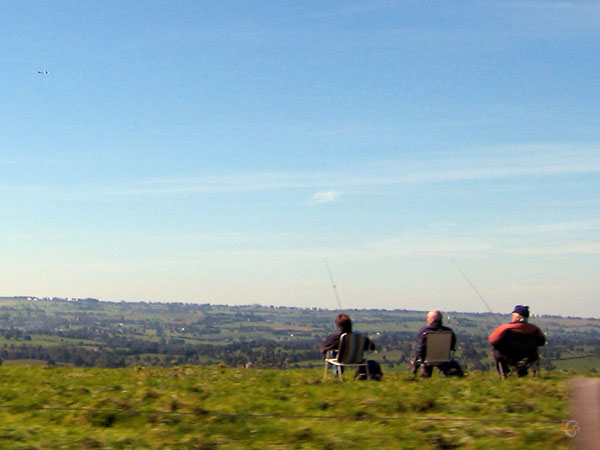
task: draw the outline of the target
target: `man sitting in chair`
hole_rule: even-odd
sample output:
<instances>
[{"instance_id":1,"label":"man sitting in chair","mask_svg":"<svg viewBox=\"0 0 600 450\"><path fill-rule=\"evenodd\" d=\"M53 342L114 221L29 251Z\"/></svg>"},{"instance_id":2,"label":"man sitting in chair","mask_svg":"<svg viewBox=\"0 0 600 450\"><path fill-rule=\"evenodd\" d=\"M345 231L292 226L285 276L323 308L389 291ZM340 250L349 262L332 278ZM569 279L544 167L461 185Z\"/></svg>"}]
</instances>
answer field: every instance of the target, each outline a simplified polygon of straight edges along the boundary
<instances>
[{"instance_id":1,"label":"man sitting in chair","mask_svg":"<svg viewBox=\"0 0 600 450\"><path fill-rule=\"evenodd\" d=\"M501 325L489 336L488 341L493 348L492 353L497 365L497 369L503 378L510 372L510 366L516 367L517 374L519 377L527 375L528 371L527 367L536 362L539 358L537 347L545 345L546 339L543 333L537 326L528 323L529 313L529 306L518 305L512 310L510 323Z\"/></svg>"},{"instance_id":2,"label":"man sitting in chair","mask_svg":"<svg viewBox=\"0 0 600 450\"><path fill-rule=\"evenodd\" d=\"M415 358L411 363L411 372L415 374L421 365L421 371L420 376L424 378L431 377L434 365L427 364L426 358L427 352L427 336L429 333L443 331L451 333L450 351L454 351L456 347L456 336L451 328L442 325L442 313L438 310L432 310L427 314L426 319L427 325L420 330L417 335L419 347ZM445 376L456 376L463 377L463 372L459 363L452 359L436 364Z\"/></svg>"},{"instance_id":3,"label":"man sitting in chair","mask_svg":"<svg viewBox=\"0 0 600 450\"><path fill-rule=\"evenodd\" d=\"M337 331L327 336L326 338L319 346L321 353L329 357L334 357L338 350L341 336L346 333L352 333L352 322L349 316L345 313L341 313L336 316L335 321ZM375 345L367 337L366 340L364 350L370 351L375 350ZM337 375L336 369L339 367L334 367L335 374Z\"/></svg>"}]
</instances>

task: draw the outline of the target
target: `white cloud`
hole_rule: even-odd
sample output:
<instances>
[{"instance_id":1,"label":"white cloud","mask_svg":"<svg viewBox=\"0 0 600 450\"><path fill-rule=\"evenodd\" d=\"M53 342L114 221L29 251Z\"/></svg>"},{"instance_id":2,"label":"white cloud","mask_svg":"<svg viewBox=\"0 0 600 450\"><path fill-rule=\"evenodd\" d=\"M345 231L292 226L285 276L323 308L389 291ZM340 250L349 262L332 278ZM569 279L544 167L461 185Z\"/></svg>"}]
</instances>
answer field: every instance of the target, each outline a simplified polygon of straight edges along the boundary
<instances>
[{"instance_id":1,"label":"white cloud","mask_svg":"<svg viewBox=\"0 0 600 450\"><path fill-rule=\"evenodd\" d=\"M600 255L600 244L596 243L587 243L573 242L575 243L561 244L552 244L536 246L532 246L513 248L506 251L505 253L526 256L554 256L577 255Z\"/></svg>"},{"instance_id":2,"label":"white cloud","mask_svg":"<svg viewBox=\"0 0 600 450\"><path fill-rule=\"evenodd\" d=\"M370 2L353 4L349 2L348 3L342 2L339 7L333 10L329 11L310 14L308 17L313 18L326 18L362 15L378 12L393 10L397 5L395 1L372 1Z\"/></svg>"},{"instance_id":3,"label":"white cloud","mask_svg":"<svg viewBox=\"0 0 600 450\"><path fill-rule=\"evenodd\" d=\"M520 235L524 234L529 235L549 234L556 233L580 231L596 231L600 230L600 219L592 219L583 221L563 222L523 226L525 225L520 225L501 228L495 231L503 234L514 235Z\"/></svg>"},{"instance_id":4,"label":"white cloud","mask_svg":"<svg viewBox=\"0 0 600 450\"><path fill-rule=\"evenodd\" d=\"M339 196L339 192L333 190L329 190L327 191L322 191L315 193L312 197L312 202L315 204L327 203L335 201Z\"/></svg>"},{"instance_id":5,"label":"white cloud","mask_svg":"<svg viewBox=\"0 0 600 450\"><path fill-rule=\"evenodd\" d=\"M600 219L542 224L528 226L520 225L498 228L482 229L476 232L466 232L450 223L431 224L419 230L408 230L395 236L366 243L366 251L382 254L460 257L480 257L494 255L547 256L600 255L600 247L597 238L590 237L590 233L595 236L600 228Z\"/></svg>"},{"instance_id":6,"label":"white cloud","mask_svg":"<svg viewBox=\"0 0 600 450\"><path fill-rule=\"evenodd\" d=\"M374 241L367 244L368 251L381 254L433 256L442 257L453 257L461 255L477 256L499 251L496 244L487 240L470 236L464 236L448 235L444 232L440 230L431 230L423 232L407 232L391 238Z\"/></svg>"},{"instance_id":7,"label":"white cloud","mask_svg":"<svg viewBox=\"0 0 600 450\"><path fill-rule=\"evenodd\" d=\"M207 195L232 192L232 193L291 190L317 190L330 185L332 190L318 192L311 198L314 203L330 202L338 198L340 189L377 189L396 186L443 183L482 182L492 180L537 178L568 175L600 173L600 148L573 144L508 146L493 148L476 148L453 152L422 153L402 155L393 160L375 162L369 165L349 169L345 171L301 172L286 171L274 172L249 172L224 175L216 174L207 174L189 177L175 175L171 177L136 181L118 186L112 186L92 193L113 197L183 195L192 194Z\"/></svg>"}]
</instances>

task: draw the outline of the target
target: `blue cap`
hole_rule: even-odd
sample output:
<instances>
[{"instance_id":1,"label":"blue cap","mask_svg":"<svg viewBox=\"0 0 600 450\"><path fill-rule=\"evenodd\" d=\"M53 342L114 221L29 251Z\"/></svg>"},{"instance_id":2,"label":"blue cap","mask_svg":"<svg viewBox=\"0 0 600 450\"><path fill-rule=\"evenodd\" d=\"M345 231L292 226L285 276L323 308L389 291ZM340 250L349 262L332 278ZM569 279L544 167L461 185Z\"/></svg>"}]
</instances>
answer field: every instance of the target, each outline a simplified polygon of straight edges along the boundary
<instances>
[{"instance_id":1,"label":"blue cap","mask_svg":"<svg viewBox=\"0 0 600 450\"><path fill-rule=\"evenodd\" d=\"M516 313L525 318L528 318L529 316L529 307L524 305L516 305L513 310L512 313Z\"/></svg>"}]
</instances>

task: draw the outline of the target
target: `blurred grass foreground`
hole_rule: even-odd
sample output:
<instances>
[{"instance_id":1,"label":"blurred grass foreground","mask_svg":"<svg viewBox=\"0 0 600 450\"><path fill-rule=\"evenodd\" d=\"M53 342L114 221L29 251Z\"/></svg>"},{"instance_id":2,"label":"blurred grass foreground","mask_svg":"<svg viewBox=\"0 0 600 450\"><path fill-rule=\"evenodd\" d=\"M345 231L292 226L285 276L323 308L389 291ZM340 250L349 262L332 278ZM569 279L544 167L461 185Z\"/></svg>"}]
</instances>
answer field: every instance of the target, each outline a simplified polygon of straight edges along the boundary
<instances>
[{"instance_id":1,"label":"blurred grass foreground","mask_svg":"<svg viewBox=\"0 0 600 450\"><path fill-rule=\"evenodd\" d=\"M348 381L341 383L330 377L324 382L321 369L270 370L236 369L216 365L207 367L185 366L169 368L146 367L110 369L55 367L0 367L0 448L23 449L90 448L193 449L216 448L304 448L308 449L363 448L515 448L569 448L570 440L560 427L567 418L568 400L567 385L570 375L563 372L544 372L538 377L500 379L492 372L472 372L462 379L435 377L423 380L401 372L387 372L382 381Z\"/></svg>"}]
</instances>

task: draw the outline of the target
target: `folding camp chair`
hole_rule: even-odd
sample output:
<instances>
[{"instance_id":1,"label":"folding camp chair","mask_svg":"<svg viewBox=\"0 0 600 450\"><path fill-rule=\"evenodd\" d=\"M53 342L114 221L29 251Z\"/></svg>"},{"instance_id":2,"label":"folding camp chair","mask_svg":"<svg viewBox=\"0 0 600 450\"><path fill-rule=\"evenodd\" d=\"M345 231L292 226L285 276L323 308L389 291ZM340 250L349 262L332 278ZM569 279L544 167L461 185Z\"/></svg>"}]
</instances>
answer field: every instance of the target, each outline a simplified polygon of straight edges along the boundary
<instances>
[{"instance_id":1,"label":"folding camp chair","mask_svg":"<svg viewBox=\"0 0 600 450\"><path fill-rule=\"evenodd\" d=\"M343 368L348 367L358 367L365 366L367 379L369 376L369 371L367 361L364 360L363 355L367 340L366 335L359 333L345 333L341 335L337 355L333 358L325 358L324 377L325 380L327 376L328 366L331 365L338 367L337 374L338 379L343 381Z\"/></svg>"},{"instance_id":2,"label":"folding camp chair","mask_svg":"<svg viewBox=\"0 0 600 450\"><path fill-rule=\"evenodd\" d=\"M424 341L426 348L423 359L413 360L411 364L412 373L416 373L419 366L421 366L421 376L425 377L429 377L434 367L438 367L445 375L464 376L459 364L454 359L452 355L452 339L453 335L452 331L439 330L426 332L424 336Z\"/></svg>"},{"instance_id":3,"label":"folding camp chair","mask_svg":"<svg viewBox=\"0 0 600 450\"><path fill-rule=\"evenodd\" d=\"M525 375L530 368L534 376L537 376L540 368L537 347L537 336L531 333L529 334L520 333L508 330L503 336L500 342L495 347L502 356L501 360L496 361L498 371L501 377L505 380L512 367L519 376ZM505 370L503 363L507 366L508 370Z\"/></svg>"},{"instance_id":4,"label":"folding camp chair","mask_svg":"<svg viewBox=\"0 0 600 450\"><path fill-rule=\"evenodd\" d=\"M454 359L451 357L452 331L433 331L425 333L426 353L423 363L426 365L435 367L443 363L449 363Z\"/></svg>"}]
</instances>

